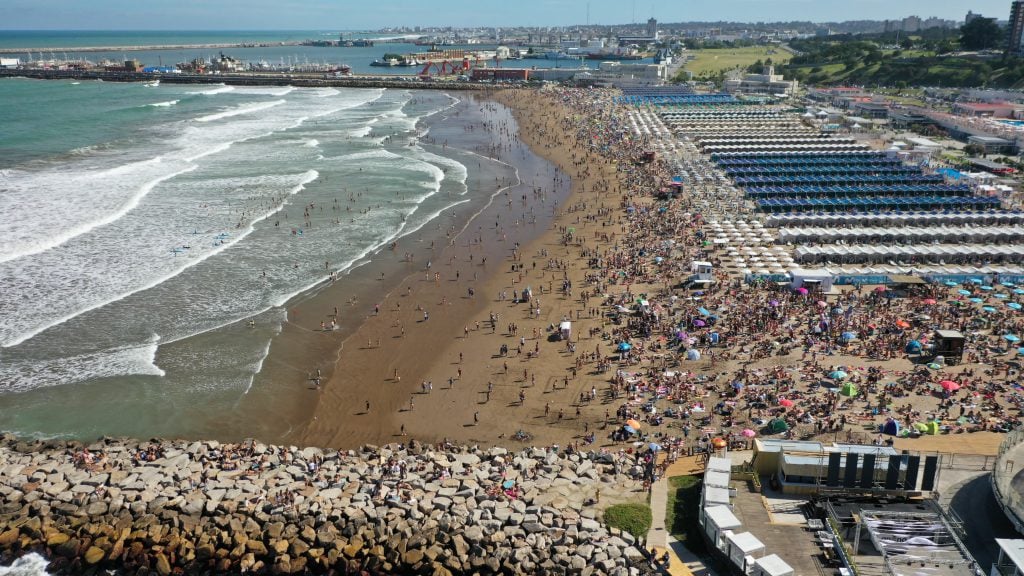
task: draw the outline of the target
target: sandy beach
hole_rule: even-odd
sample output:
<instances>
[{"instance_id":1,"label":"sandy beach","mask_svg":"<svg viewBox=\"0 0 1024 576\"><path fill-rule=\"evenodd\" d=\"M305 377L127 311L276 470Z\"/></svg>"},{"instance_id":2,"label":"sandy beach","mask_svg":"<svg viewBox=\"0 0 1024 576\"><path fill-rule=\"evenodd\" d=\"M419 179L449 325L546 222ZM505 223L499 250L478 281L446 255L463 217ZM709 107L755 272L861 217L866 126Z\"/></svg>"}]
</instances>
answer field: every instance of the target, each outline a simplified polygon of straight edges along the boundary
<instances>
[{"instance_id":1,"label":"sandy beach","mask_svg":"<svg viewBox=\"0 0 1024 576\"><path fill-rule=\"evenodd\" d=\"M813 300L767 287L743 286L719 271L716 287L697 296L679 289L691 259L715 258L700 241L702 224L696 195L657 209L651 189L670 175L664 164L634 165L645 144L623 137L611 108L589 128L582 102L601 116L602 99L581 92L505 91L494 98L512 108L518 128L497 122L488 127L505 138L502 153L522 158L528 147L560 169L536 178L542 182L571 179L571 196L556 205L546 185L512 188L425 266L421 260L398 288L380 297L379 307L345 342L335 367L320 388L311 420L294 437L302 444L343 447L408 440L515 446L525 443L620 450L643 438L681 451L717 436L743 444L775 418L788 422L788 437L864 443L885 442L876 427L890 419L909 429L915 422L942 421L942 434L919 442L920 450L993 453L1019 397L1008 384L986 381L982 375L1003 363L977 341L961 365L931 376L902 351L907 339L927 337L927 330L887 327L926 309L941 323L964 329L967 317L921 301L943 296L937 286L908 300L890 301L868 287L827 296L833 304L854 306L844 326L865 336L851 345L837 345L839 334L798 336L821 311ZM728 317L715 328L723 341L712 347L709 326L697 321L706 307ZM631 417L642 426L640 437L609 439ZM937 388L940 378L956 382L966 391L952 394ZM563 321L572 321L571 341L556 339L557 327ZM530 214L555 214L543 230L536 229ZM692 322L691 334L677 343L679 324ZM828 387L828 375L840 369L850 373ZM838 393L845 382L858 389L852 399ZM650 298L649 311L639 311L635 302ZM632 351L617 354L618 343L630 342ZM591 130L595 143L574 136ZM912 449L914 440L907 437L900 445ZM615 321L614 311L628 312ZM599 137L616 143L602 146Z\"/></svg>"}]
</instances>

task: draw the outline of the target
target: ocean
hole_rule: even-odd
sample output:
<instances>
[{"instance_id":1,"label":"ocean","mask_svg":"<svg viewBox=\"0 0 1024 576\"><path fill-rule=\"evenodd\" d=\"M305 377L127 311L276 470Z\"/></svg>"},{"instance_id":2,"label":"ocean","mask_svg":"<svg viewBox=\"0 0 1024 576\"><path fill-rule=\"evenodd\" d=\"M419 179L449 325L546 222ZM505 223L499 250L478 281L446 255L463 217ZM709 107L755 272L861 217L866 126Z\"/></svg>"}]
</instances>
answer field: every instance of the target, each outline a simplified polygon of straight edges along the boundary
<instances>
[{"instance_id":1,"label":"ocean","mask_svg":"<svg viewBox=\"0 0 1024 576\"><path fill-rule=\"evenodd\" d=\"M428 123L458 109L456 96L434 91L159 85L0 79L0 100L6 103L0 131L0 318L0 430L31 436L95 438L101 435L145 437L256 436L283 439L295 421L252 415L243 408L246 397L271 385L262 366L290 311L288 304L318 290L332 275L359 290L381 251L398 239L440 236L455 209L466 218L486 204L494 191L471 193L470 177L486 182L513 178L509 168L478 155L485 143L468 141L464 150L432 143ZM297 372L310 366L277 367ZM478 112L468 104L462 114Z\"/></svg>"}]
</instances>

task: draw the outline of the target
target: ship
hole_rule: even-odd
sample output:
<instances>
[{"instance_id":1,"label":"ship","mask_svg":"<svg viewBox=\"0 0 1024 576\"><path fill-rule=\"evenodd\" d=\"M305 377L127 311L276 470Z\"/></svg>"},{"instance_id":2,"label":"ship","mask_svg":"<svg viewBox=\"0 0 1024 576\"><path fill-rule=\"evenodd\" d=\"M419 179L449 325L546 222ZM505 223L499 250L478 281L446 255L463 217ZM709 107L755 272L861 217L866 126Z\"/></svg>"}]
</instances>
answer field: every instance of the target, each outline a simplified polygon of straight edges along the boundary
<instances>
[{"instance_id":1,"label":"ship","mask_svg":"<svg viewBox=\"0 0 1024 576\"><path fill-rule=\"evenodd\" d=\"M594 52L586 54L586 59L591 60L614 61L631 61L640 60L644 57L639 54L633 54L609 52Z\"/></svg>"}]
</instances>

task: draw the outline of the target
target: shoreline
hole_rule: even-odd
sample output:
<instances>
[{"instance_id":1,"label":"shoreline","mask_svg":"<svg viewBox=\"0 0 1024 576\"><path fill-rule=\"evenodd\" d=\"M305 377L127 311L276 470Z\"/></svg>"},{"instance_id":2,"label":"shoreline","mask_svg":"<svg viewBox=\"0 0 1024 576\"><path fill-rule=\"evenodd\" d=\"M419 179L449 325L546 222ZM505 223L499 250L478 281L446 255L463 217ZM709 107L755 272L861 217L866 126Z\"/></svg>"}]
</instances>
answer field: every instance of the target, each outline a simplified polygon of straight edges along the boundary
<instances>
[{"instance_id":1,"label":"shoreline","mask_svg":"<svg viewBox=\"0 0 1024 576\"><path fill-rule=\"evenodd\" d=\"M474 222L481 222L501 191L522 184L503 182L517 167L499 159L489 159L479 150L459 148L474 142L458 143L459 133L479 115L473 108L488 100L460 98L454 105L423 120L416 130L430 132L418 144L428 152L453 158L467 165L467 196L476 195L474 213L462 215L453 220L446 215L440 215L422 228L398 239L394 253L383 247L366 257L367 262L347 272L339 282L328 282L285 304L288 318L272 342L261 373L256 376L251 392L240 399L238 413L252 420L268 422L285 417L289 425L283 436L251 435L267 441L292 441L313 419L317 401L309 396L317 393L311 374L319 373L324 387L329 386L339 360L348 355L346 349L366 349L366 337L360 332L367 323L374 320L373 305L395 298L404 286L417 286L416 276L428 261L440 262L446 258L446 235L441 229L442 225L454 225L460 238ZM332 321L334 310L338 310L338 330L327 332L317 329L321 320ZM468 166L467 155L478 157L481 166ZM415 250L414 261L406 261L401 253ZM220 437L239 441L243 436L229 435ZM245 430L240 423L232 426L233 430ZM448 145L432 143L442 138ZM493 183L480 182L490 178L496 179Z\"/></svg>"},{"instance_id":2,"label":"shoreline","mask_svg":"<svg viewBox=\"0 0 1024 576\"><path fill-rule=\"evenodd\" d=\"M544 228L501 228L503 241L485 232L475 239L460 237L455 246L449 246L440 260L448 260L440 273L442 286L422 280L413 283L411 293L390 296L381 306L389 318L367 320L350 339L356 347L341 351L338 364L343 365L325 385L313 419L300 435L304 444L347 447L401 440L403 428L408 437L427 442L451 441L484 444L505 444L516 428L528 429L547 400L539 390L517 385L511 377L495 383L492 364L505 330L495 330L492 344L482 335L491 333L487 327L492 311L500 325L523 322L520 310L507 308L512 297L500 302L498 295L525 287L532 281L511 276L510 265L543 252L551 254L557 251L562 235L560 224L564 207L579 201L581 195L615 172L605 165L598 176L576 172L571 191L557 202L519 196L497 210L500 219L506 213L537 208L552 216ZM567 145L556 151L545 147L539 136L532 134L559 109L543 107L523 111L531 92L525 92L517 99L504 93L495 98L514 115L518 129L510 141L513 155L527 152L545 159L554 171L544 177L564 181L573 175L564 169L572 162L573 153ZM429 353L400 333L395 322L410 326L410 338L421 338L426 324L409 312L409 306L429 302L433 310L451 294L461 295L445 308L439 323L431 314ZM487 275L472 285L459 275L460 270L481 268L477 250L496 239L503 257L489 266ZM549 433L535 435L544 442L567 444L577 434L555 425ZM549 382L564 371L557 360L538 360L545 366L529 365ZM552 322L574 308L573 303L559 300L542 323ZM506 409L518 403L516 395L521 388L529 396L519 417L511 418ZM533 266L533 281L551 283L553 277ZM549 286L534 285L534 290L544 290L542 298L556 299ZM388 353L361 345L381 339ZM477 294L471 302L463 295L471 286ZM359 374L359 378L344 377L346 369ZM557 395L565 407L568 390ZM372 407L368 414L364 407L367 401ZM524 353L515 363L526 362Z\"/></svg>"}]
</instances>

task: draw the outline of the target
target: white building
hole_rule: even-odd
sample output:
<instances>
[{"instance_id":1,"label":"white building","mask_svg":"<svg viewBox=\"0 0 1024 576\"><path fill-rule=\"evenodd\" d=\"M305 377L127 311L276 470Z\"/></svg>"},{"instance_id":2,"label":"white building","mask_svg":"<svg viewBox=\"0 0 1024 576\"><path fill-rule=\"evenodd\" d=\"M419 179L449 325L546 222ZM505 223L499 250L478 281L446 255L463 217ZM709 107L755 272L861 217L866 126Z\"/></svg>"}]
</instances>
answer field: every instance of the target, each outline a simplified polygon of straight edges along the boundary
<instances>
[{"instance_id":1,"label":"white building","mask_svg":"<svg viewBox=\"0 0 1024 576\"><path fill-rule=\"evenodd\" d=\"M783 76L775 74L774 66L766 66L761 74L747 74L741 79L731 79L724 82L723 87L726 92L733 93L762 94L780 94L793 95L798 88L799 83L795 80L785 80Z\"/></svg>"},{"instance_id":2,"label":"white building","mask_svg":"<svg viewBox=\"0 0 1024 576\"><path fill-rule=\"evenodd\" d=\"M607 81L617 85L645 85L660 84L668 78L667 67L664 63L660 64L632 63L616 61L608 61L599 63L598 71L592 76L596 79Z\"/></svg>"}]
</instances>

